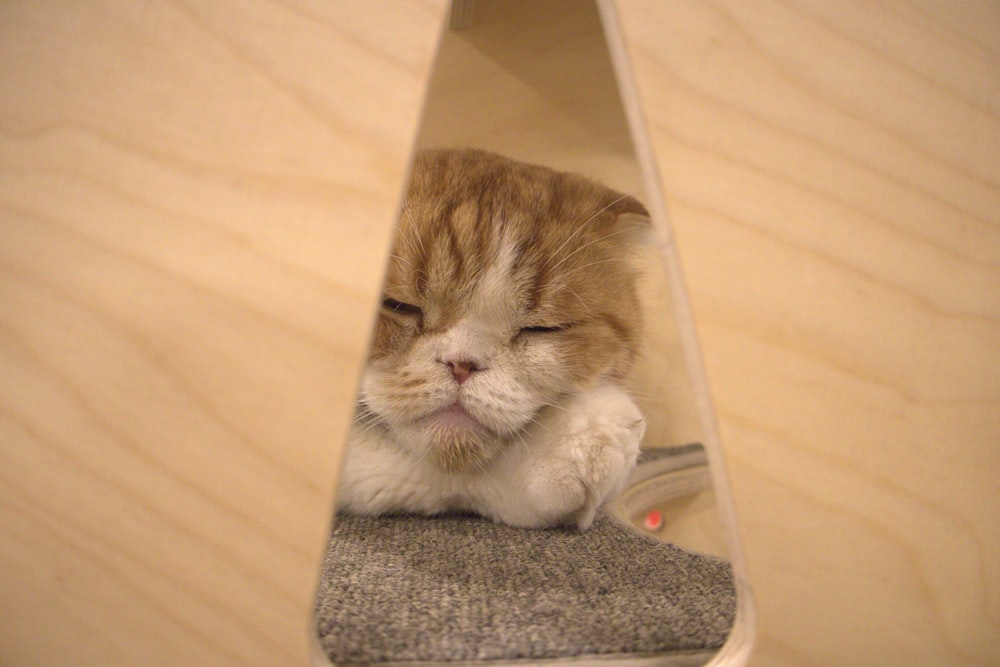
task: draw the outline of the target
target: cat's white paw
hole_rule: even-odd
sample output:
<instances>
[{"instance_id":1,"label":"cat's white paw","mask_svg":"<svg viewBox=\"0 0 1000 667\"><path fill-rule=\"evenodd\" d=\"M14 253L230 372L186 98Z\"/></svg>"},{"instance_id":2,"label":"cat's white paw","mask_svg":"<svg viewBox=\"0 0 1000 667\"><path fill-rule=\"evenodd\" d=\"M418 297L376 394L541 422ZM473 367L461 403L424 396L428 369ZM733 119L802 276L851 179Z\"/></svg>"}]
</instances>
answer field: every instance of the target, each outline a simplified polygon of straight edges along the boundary
<instances>
[{"instance_id":1,"label":"cat's white paw","mask_svg":"<svg viewBox=\"0 0 1000 667\"><path fill-rule=\"evenodd\" d=\"M531 468L525 471L528 497L535 503L540 515L548 524L575 524L581 531L589 528L600 509L624 490L628 476L635 464L646 423L633 401L623 390L613 387L601 387L572 398L560 409L551 410L537 423L535 431L540 440Z\"/></svg>"}]
</instances>

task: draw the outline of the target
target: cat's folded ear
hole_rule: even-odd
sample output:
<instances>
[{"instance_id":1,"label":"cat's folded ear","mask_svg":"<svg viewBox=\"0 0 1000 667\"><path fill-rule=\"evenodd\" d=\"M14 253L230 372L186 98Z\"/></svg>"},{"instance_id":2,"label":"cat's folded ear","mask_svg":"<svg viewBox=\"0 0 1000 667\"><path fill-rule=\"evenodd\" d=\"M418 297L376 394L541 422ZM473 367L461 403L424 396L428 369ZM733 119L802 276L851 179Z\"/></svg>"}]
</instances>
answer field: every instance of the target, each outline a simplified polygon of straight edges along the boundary
<instances>
[{"instance_id":1,"label":"cat's folded ear","mask_svg":"<svg viewBox=\"0 0 1000 667\"><path fill-rule=\"evenodd\" d=\"M632 196L626 195L618 195L616 200L609 208L616 216L614 223L622 239L630 244L640 246L653 245L655 241L650 215L644 205Z\"/></svg>"}]
</instances>

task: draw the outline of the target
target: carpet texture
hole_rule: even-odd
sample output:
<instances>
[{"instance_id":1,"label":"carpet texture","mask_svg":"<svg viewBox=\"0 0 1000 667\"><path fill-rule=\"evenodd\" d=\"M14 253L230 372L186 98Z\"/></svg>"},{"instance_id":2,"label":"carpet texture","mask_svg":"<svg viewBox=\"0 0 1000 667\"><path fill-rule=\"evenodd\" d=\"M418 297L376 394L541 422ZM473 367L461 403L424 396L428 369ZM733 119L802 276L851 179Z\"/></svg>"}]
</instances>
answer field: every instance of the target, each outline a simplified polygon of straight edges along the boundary
<instances>
[{"instance_id":1,"label":"carpet texture","mask_svg":"<svg viewBox=\"0 0 1000 667\"><path fill-rule=\"evenodd\" d=\"M720 648L735 620L735 590L731 570L727 562L687 552L625 528L609 517L600 517L590 531L517 529L469 516L420 517L393 516L376 518L337 517L317 597L316 620L321 647L337 666L399 662L452 662L538 660L587 656L614 656L696 652Z\"/></svg>"}]
</instances>

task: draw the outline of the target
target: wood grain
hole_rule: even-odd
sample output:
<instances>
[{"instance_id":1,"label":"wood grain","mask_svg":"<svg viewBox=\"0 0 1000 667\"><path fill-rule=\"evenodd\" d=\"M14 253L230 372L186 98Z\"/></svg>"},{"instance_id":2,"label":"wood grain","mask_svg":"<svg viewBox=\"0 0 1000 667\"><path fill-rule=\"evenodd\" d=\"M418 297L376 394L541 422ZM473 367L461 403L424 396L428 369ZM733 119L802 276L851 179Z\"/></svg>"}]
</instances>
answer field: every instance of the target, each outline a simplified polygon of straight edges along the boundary
<instances>
[{"instance_id":1,"label":"wood grain","mask_svg":"<svg viewBox=\"0 0 1000 667\"><path fill-rule=\"evenodd\" d=\"M353 403L354 385L366 341L383 263L445 2L416 3L188 2L4 3L0 11L0 502L0 661L6 665L307 664L312 593L328 522L340 443Z\"/></svg>"},{"instance_id":2,"label":"wood grain","mask_svg":"<svg viewBox=\"0 0 1000 667\"><path fill-rule=\"evenodd\" d=\"M0 6L0 650L4 664L306 664L311 598L347 419L393 221L445 2L177 2L8 2ZM990 665L1000 653L1000 447L1000 84L1000 15L994 3L728 2L621 0L609 3L623 32L622 51L634 77L642 154L656 159L654 192L665 191L717 414L759 623L751 665ZM590 163L629 178L620 134L570 99L547 99L531 88L562 68L540 69L496 40L487 43L508 88L562 120L563 150L549 154L556 165L589 135L609 150ZM583 82L595 51L558 42L549 51ZM483 126L512 139L533 136L531 123L498 110Z\"/></svg>"},{"instance_id":3,"label":"wood grain","mask_svg":"<svg viewBox=\"0 0 1000 667\"><path fill-rule=\"evenodd\" d=\"M718 416L760 623L751 665L991 665L1000 653L1000 447L1000 67L1000 15L994 2L932 3L710 2L615 2L638 98L678 242Z\"/></svg>"}]
</instances>

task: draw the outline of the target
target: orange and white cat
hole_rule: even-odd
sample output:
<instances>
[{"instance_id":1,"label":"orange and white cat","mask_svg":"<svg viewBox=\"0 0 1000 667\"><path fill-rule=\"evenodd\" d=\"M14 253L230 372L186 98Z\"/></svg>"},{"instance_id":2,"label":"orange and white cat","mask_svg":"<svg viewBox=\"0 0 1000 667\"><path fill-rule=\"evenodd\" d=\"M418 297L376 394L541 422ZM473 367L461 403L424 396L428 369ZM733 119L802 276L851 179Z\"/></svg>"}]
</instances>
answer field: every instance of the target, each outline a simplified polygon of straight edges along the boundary
<instances>
[{"instance_id":1,"label":"orange and white cat","mask_svg":"<svg viewBox=\"0 0 1000 667\"><path fill-rule=\"evenodd\" d=\"M531 527L574 525L586 530L601 507L621 492L637 457L646 422L620 383L635 357L641 320L631 245L649 224L641 203L587 179L476 150L438 150L418 154L392 253L382 306L360 392L357 420L349 438L338 503L339 511L355 514L473 512L513 526Z\"/></svg>"}]
</instances>

